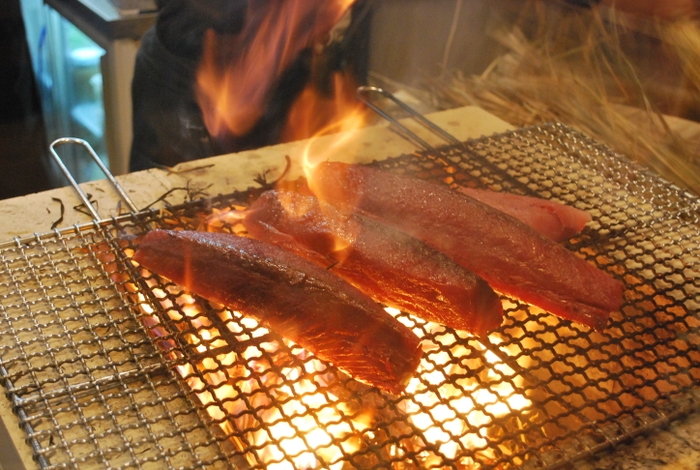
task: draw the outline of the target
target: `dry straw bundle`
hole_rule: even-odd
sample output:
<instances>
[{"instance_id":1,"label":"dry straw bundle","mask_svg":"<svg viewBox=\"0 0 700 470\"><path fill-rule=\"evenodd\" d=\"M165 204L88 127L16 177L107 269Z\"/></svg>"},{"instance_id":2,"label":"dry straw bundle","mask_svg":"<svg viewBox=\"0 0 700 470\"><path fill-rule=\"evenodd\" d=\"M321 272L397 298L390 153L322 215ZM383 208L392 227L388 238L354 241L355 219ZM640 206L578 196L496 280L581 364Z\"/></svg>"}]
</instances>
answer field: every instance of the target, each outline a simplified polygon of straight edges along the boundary
<instances>
[{"instance_id":1,"label":"dry straw bundle","mask_svg":"<svg viewBox=\"0 0 700 470\"><path fill-rule=\"evenodd\" d=\"M428 79L427 87L442 106L477 105L513 124L520 126L556 121L572 126L658 172L667 179L700 195L700 124L693 121L700 117L700 23L688 17L677 20L634 21L610 8L552 8L550 0L537 0L526 3L518 22L496 31L493 36L507 49L481 75L468 77L458 72L446 73L439 77Z\"/></svg>"}]
</instances>

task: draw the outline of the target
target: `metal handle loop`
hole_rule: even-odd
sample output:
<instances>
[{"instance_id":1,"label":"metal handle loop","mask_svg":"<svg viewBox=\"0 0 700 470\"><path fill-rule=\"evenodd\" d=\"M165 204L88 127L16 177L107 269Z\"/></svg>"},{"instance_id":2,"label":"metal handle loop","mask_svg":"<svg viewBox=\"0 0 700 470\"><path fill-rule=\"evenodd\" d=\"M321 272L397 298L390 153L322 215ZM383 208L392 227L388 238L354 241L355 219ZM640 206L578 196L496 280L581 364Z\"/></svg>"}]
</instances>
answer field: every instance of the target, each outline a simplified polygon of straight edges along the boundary
<instances>
[{"instance_id":1,"label":"metal handle loop","mask_svg":"<svg viewBox=\"0 0 700 470\"><path fill-rule=\"evenodd\" d=\"M95 221L102 220L96 209L90 201L88 197L81 188L56 151L56 147L63 145L70 144L79 145L86 149L91 157L106 177L122 199L133 213L139 212L137 208L118 182L87 141L79 138L66 137L57 139L50 144L50 151L57 164L72 186Z\"/></svg>"},{"instance_id":2,"label":"metal handle loop","mask_svg":"<svg viewBox=\"0 0 700 470\"><path fill-rule=\"evenodd\" d=\"M362 86L357 89L357 95L360 100L395 127L394 130L406 139L428 151L436 149L385 111L371 101L370 96L373 93L377 93L397 104L402 109L408 113L412 118L434 134L441 138L451 145L458 145L462 143L455 137L429 120L412 108L389 92L379 87L371 86Z\"/></svg>"}]
</instances>

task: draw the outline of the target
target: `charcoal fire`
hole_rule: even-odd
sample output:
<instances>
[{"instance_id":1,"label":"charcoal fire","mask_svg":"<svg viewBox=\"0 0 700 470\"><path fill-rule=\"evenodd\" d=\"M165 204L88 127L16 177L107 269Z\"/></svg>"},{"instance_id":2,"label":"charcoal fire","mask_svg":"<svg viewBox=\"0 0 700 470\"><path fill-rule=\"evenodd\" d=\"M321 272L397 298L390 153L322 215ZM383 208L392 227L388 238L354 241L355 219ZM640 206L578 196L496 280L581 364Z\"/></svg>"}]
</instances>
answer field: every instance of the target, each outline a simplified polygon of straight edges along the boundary
<instances>
[{"instance_id":1,"label":"charcoal fire","mask_svg":"<svg viewBox=\"0 0 700 470\"><path fill-rule=\"evenodd\" d=\"M252 467L280 469L315 468L346 468L349 459L358 468L372 467L378 461L417 451L416 464L420 467L439 466L445 459L459 462L459 468L479 468L474 459L463 455L465 450L479 453L482 459L496 459L496 454L489 447L489 433L501 430L502 423L496 425L491 422L513 417L507 428L518 427L518 415L527 412L533 403L521 393L522 377L499 359L502 354L510 355L506 347L495 354L470 334L447 331L439 325L418 320L393 309L386 309L431 343L415 377L406 388L407 398L393 404L375 390L351 381L291 342L276 337L249 318L183 294L177 286L170 284L164 288L154 284L150 289L159 301L160 316L154 314L149 302L139 293L145 321L161 347L168 349L173 343L162 340L163 331L156 326L162 321L191 326L183 334L197 351L196 361L183 363L176 368L211 418L231 440ZM370 448L379 444L387 447L380 456L372 455ZM227 350L226 341L234 341L235 352L216 352ZM418 431L416 438L401 438L404 433ZM426 441L437 448L423 451ZM218 327L208 318L216 314ZM504 445L498 452L508 452L508 445ZM496 335L493 339L495 346L500 341ZM154 279L144 271L144 278ZM471 377L474 370L480 377ZM387 431L382 422L389 422Z\"/></svg>"},{"instance_id":2,"label":"charcoal fire","mask_svg":"<svg viewBox=\"0 0 700 470\"><path fill-rule=\"evenodd\" d=\"M241 314L188 294L181 287L135 268L128 260L140 236L153 226L179 230L241 231L242 227L215 216L231 209L245 209L252 194L242 192L6 243L0 250L0 371L5 389L36 459L52 468L80 465L85 467L236 468L503 468L565 466L696 410L700 358L697 289L700 272L697 253L700 242L696 200L567 127L549 126L511 132L440 150L456 171L447 172L430 160L412 154L375 163L382 168L450 185L480 182L483 186L515 192L524 184L544 197L571 202L592 215L591 223L565 246L583 258L626 282L625 303L598 332L503 296L504 322L494 333L480 339L394 311L395 317L423 339L424 361L402 395L389 395L357 382ZM561 182L554 188L545 173L555 172Z\"/></svg>"},{"instance_id":3,"label":"charcoal fire","mask_svg":"<svg viewBox=\"0 0 700 470\"><path fill-rule=\"evenodd\" d=\"M502 361L501 355L511 356L509 350L498 346L501 341L496 333L489 341L498 351L497 355L474 336L409 316L395 309L386 310L425 340L425 357L405 391L407 399L401 397L394 403L379 391L354 381L293 343L277 336L245 315L191 296L171 282L163 284L143 268L139 268L149 294L158 302L155 310L143 291L128 279L119 279L120 284L137 299L144 321L155 341L178 364L174 369L180 374L211 419L233 443L249 465L278 469L315 468L345 468L349 455L359 468L370 467L377 462L414 452L419 467L439 465L446 460L458 462L460 468L479 468L475 459L464 455L465 448L488 460L498 458L488 443L490 428L501 429L502 423L491 424L505 418L513 418L506 426L511 429L520 427L518 415L529 412L532 402L521 393L523 378ZM234 225L226 224L226 217L201 216L200 230L241 232L245 227L234 219ZM194 352L193 360L183 361L175 342L162 326L175 323L179 335ZM377 444L380 434L385 448L379 456L372 455L370 449ZM425 440L435 446L433 450L424 450ZM416 438L402 438L406 432L418 434ZM225 208L215 213L230 214ZM506 444L499 452L509 452Z\"/></svg>"}]
</instances>

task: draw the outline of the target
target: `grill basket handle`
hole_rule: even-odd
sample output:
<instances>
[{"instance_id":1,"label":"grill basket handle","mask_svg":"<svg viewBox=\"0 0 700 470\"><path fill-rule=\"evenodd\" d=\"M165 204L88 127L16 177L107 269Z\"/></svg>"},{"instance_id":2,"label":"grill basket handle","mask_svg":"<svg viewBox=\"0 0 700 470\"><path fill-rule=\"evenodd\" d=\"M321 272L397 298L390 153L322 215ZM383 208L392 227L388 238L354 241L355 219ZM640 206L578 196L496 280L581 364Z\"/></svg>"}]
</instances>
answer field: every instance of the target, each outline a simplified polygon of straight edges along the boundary
<instances>
[{"instance_id":1,"label":"grill basket handle","mask_svg":"<svg viewBox=\"0 0 700 470\"><path fill-rule=\"evenodd\" d=\"M133 214L139 211L133 202L87 141L79 138L66 137L57 139L50 144L50 152L55 161L72 186L95 221L101 220L100 215L85 193L81 188L56 151L57 147L68 144L78 145L86 149L91 158L95 162L124 202L125 202Z\"/></svg>"},{"instance_id":2,"label":"grill basket handle","mask_svg":"<svg viewBox=\"0 0 700 470\"><path fill-rule=\"evenodd\" d=\"M398 133L403 138L427 151L434 151L435 148L408 128L371 100L371 94L377 94L388 99L397 105L406 112L413 119L431 132L444 140L447 144L456 145L462 144L459 140L431 121L389 92L379 87L373 86L360 86L356 92L359 99L379 115L385 119L393 126L392 129Z\"/></svg>"}]
</instances>

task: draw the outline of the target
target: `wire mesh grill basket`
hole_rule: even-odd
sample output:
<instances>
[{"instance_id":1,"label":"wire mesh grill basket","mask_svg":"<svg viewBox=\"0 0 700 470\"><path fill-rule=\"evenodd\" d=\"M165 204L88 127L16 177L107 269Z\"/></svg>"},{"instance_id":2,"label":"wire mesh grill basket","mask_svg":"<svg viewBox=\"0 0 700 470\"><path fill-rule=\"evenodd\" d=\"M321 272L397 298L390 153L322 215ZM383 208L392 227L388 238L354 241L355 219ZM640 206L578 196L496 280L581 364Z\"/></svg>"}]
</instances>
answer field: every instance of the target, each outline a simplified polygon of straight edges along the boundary
<instances>
[{"instance_id":1,"label":"wire mesh grill basket","mask_svg":"<svg viewBox=\"0 0 700 470\"><path fill-rule=\"evenodd\" d=\"M206 301L133 265L129 260L141 234L153 227L237 231L239 227L209 223L209 215L247 206L256 192L241 192L161 210L125 216L6 243L0 247L0 377L40 468L53 468L546 468L562 466L696 410L700 377L700 233L698 200L582 135L561 125L546 124L374 163L380 167L449 185L481 187L557 200L590 212L594 220L566 246L626 283L625 303L603 331L593 331L504 296L505 318L501 327L486 338L477 338L394 311L394 315L423 338L424 360L405 394L394 397L357 382L241 314Z\"/></svg>"}]
</instances>

